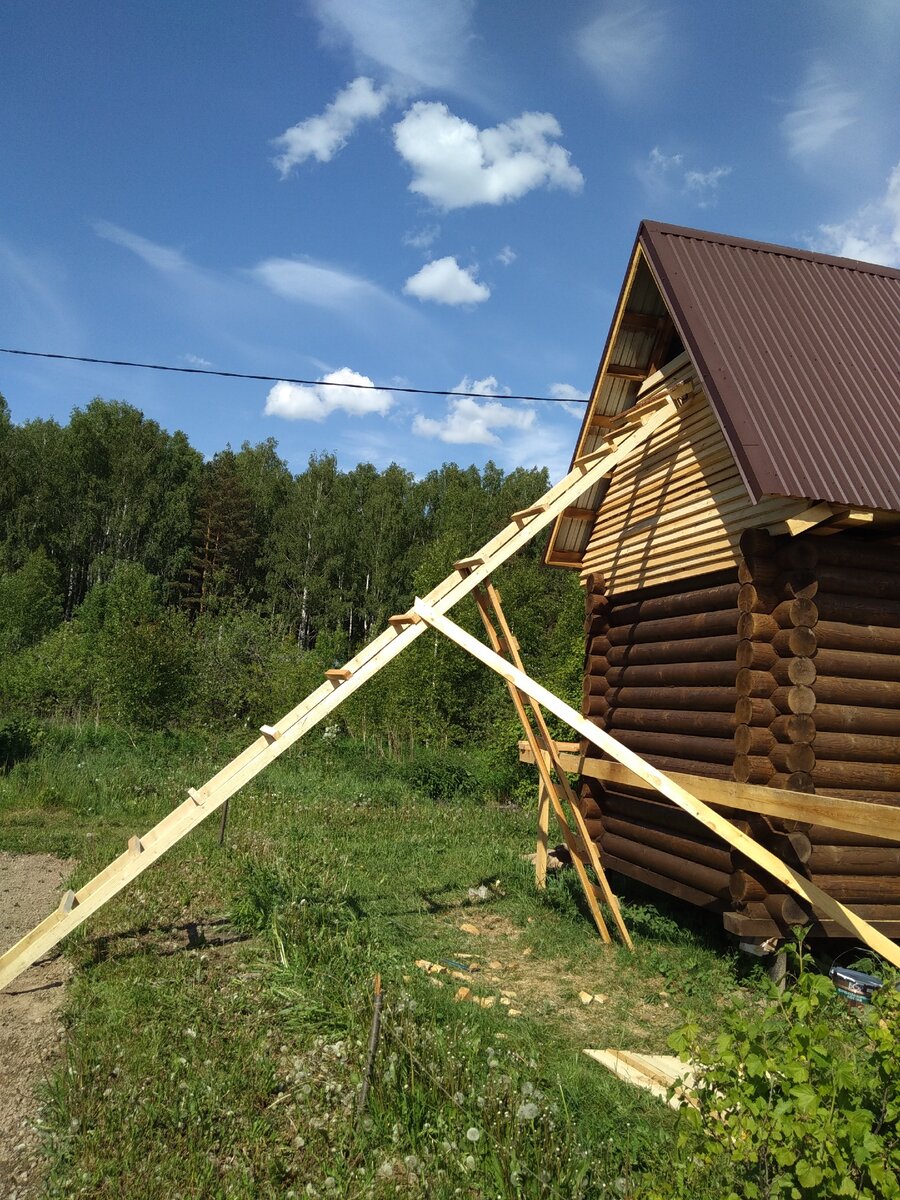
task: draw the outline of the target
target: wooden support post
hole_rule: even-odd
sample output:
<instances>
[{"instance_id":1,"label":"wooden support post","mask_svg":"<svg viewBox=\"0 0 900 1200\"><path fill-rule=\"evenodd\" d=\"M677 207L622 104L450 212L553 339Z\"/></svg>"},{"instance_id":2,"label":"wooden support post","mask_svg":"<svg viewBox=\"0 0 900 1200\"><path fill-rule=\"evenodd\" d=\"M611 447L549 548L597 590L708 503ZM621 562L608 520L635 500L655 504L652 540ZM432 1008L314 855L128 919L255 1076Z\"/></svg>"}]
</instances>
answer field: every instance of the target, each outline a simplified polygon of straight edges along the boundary
<instances>
[{"instance_id":1,"label":"wooden support post","mask_svg":"<svg viewBox=\"0 0 900 1200\"><path fill-rule=\"evenodd\" d=\"M598 881L600 893L610 908L623 941L632 950L633 944L622 916L618 901L609 884L595 844L586 826L578 802L556 752L554 743L539 705L532 698L528 700L537 730L537 745L550 762L558 784L550 789L550 800L555 799L560 808L563 795L567 800L585 853ZM513 634L502 606L500 594L488 578L482 588L476 589L475 596L483 622L496 652L502 645L516 669L524 670L517 640ZM527 737L531 726L524 713L525 697L510 684L509 689ZM496 619L500 632L494 630L491 614Z\"/></svg>"},{"instance_id":2,"label":"wooden support post","mask_svg":"<svg viewBox=\"0 0 900 1200\"><path fill-rule=\"evenodd\" d=\"M542 779L540 778L538 792L538 833L536 849L535 870L535 882L537 887L543 891L546 887L550 802L550 796L545 787Z\"/></svg>"},{"instance_id":3,"label":"wooden support post","mask_svg":"<svg viewBox=\"0 0 900 1200\"><path fill-rule=\"evenodd\" d=\"M223 846L225 837L228 818L230 801L227 799L221 809L220 827L219 829L218 842L219 848Z\"/></svg>"},{"instance_id":4,"label":"wooden support post","mask_svg":"<svg viewBox=\"0 0 900 1200\"><path fill-rule=\"evenodd\" d=\"M342 671L347 676L339 687L327 679L278 722L282 736L274 740L262 735L198 789L190 789L187 798L141 838L145 850L139 856L124 852L78 891L69 912L55 911L0 956L0 990L105 904L314 727L328 717L333 710L416 640L428 628L418 616L399 630L392 624L357 654ZM487 576L550 525L562 511L631 456L655 431L678 414L678 404L672 399L654 410L640 427L626 433L616 447L575 468L541 498L547 508L522 527L512 521L485 544L471 562L482 564L449 574L425 597L431 611L443 613L472 592Z\"/></svg>"},{"instance_id":5,"label":"wooden support post","mask_svg":"<svg viewBox=\"0 0 900 1200\"><path fill-rule=\"evenodd\" d=\"M553 809L574 865L593 919L603 941L610 944L611 938L582 859L582 854L586 854L589 839L579 842L569 826L556 784L551 776L543 740L535 731L529 718L524 697L514 686L508 685L512 700L524 732L534 752L540 760L538 770L542 785ZM496 647L499 643L499 636L492 623L484 590L480 588L474 593L488 636ZM536 713L536 707L532 705L532 713Z\"/></svg>"},{"instance_id":6,"label":"wooden support post","mask_svg":"<svg viewBox=\"0 0 900 1200\"><path fill-rule=\"evenodd\" d=\"M414 608L426 622L498 673L512 686L565 721L583 737L627 767L733 847L756 863L759 867L857 937L894 966L900 968L900 948L872 926L782 861L726 819L602 730L585 720L570 706L496 654L449 619L438 613L425 601L417 599Z\"/></svg>"}]
</instances>

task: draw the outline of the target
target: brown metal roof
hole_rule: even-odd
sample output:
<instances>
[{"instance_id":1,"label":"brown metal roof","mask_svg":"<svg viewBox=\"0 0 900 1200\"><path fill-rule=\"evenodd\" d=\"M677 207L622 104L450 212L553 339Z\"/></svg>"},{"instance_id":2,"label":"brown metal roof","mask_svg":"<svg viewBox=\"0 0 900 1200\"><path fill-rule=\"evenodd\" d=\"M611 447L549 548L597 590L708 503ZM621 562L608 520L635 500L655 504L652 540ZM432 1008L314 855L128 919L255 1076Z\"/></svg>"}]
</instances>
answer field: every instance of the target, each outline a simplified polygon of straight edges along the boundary
<instances>
[{"instance_id":1,"label":"brown metal roof","mask_svg":"<svg viewBox=\"0 0 900 1200\"><path fill-rule=\"evenodd\" d=\"M754 500L764 495L784 495L872 508L900 511L900 270L653 222L643 222L637 237L685 346L691 356Z\"/></svg>"}]
</instances>

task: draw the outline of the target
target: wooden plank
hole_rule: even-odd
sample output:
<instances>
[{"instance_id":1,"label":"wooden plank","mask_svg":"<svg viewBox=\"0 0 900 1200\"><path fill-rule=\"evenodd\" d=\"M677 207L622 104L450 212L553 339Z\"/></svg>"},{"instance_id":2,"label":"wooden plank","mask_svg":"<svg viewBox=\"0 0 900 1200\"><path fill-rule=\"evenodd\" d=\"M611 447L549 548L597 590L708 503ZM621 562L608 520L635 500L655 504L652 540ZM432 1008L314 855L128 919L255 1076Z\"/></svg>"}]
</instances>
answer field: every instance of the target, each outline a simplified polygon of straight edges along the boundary
<instances>
[{"instance_id":1,"label":"wooden plank","mask_svg":"<svg viewBox=\"0 0 900 1200\"><path fill-rule=\"evenodd\" d=\"M557 784L553 779L550 772L549 734L546 738L541 737L540 725L537 734L529 719L523 695L509 684L509 692L527 740L534 754L544 792L552 805L594 921L602 940L608 944L612 941L608 928L599 907L581 858L582 848L586 856L590 839L583 836L580 845L573 835L563 810ZM491 620L487 590L480 588L474 593L484 627L496 650L501 639ZM537 717L540 711L532 705L532 713ZM544 865L546 873L546 859Z\"/></svg>"},{"instance_id":2,"label":"wooden plank","mask_svg":"<svg viewBox=\"0 0 900 1200\"><path fill-rule=\"evenodd\" d=\"M834 517L840 510L831 504L821 503L807 508L795 516L779 523L766 526L767 530L774 535L787 533L793 536L797 536Z\"/></svg>"},{"instance_id":3,"label":"wooden plank","mask_svg":"<svg viewBox=\"0 0 900 1200\"><path fill-rule=\"evenodd\" d=\"M345 665L351 676L338 688L327 680L279 721L283 736L275 741L261 735L199 789L191 789L189 797L142 837L145 850L141 855L124 854L115 859L76 894L77 902L67 914L53 913L0 956L0 990L90 916L282 754L420 636L427 626L420 620L401 629L387 628ZM480 584L496 568L511 557L552 522L586 490L607 476L678 410L674 400L656 410L644 425L625 438L617 447L585 469L577 467L544 494L545 511L521 529L513 521L486 543L477 556L484 562L462 578L452 572L428 594L427 601L439 611L446 611Z\"/></svg>"},{"instance_id":4,"label":"wooden plank","mask_svg":"<svg viewBox=\"0 0 900 1200\"><path fill-rule=\"evenodd\" d=\"M467 558L461 559L454 563L454 569L460 572L467 573L485 564L485 558L481 555L475 555Z\"/></svg>"},{"instance_id":5,"label":"wooden plank","mask_svg":"<svg viewBox=\"0 0 900 1200\"><path fill-rule=\"evenodd\" d=\"M264 725L260 727L260 731L266 739L276 740L282 736L280 731L274 727L269 725Z\"/></svg>"},{"instance_id":6,"label":"wooden plank","mask_svg":"<svg viewBox=\"0 0 900 1200\"><path fill-rule=\"evenodd\" d=\"M346 668L337 668L329 669L324 672L325 678L334 684L338 684L346 681L351 678L352 672Z\"/></svg>"},{"instance_id":7,"label":"wooden plank","mask_svg":"<svg viewBox=\"0 0 900 1200\"><path fill-rule=\"evenodd\" d=\"M683 1063L675 1056L639 1054L631 1051L599 1050L587 1048L582 1052L620 1078L653 1094L676 1110L684 1103L696 1104L686 1090L692 1086L695 1072L691 1065ZM683 1080L686 1087L679 1087L670 1098L669 1091L679 1080Z\"/></svg>"},{"instance_id":8,"label":"wooden plank","mask_svg":"<svg viewBox=\"0 0 900 1200\"><path fill-rule=\"evenodd\" d=\"M621 378L635 381L641 383L646 379L646 368L625 365L614 363L607 366L605 374L609 377Z\"/></svg>"},{"instance_id":9,"label":"wooden plank","mask_svg":"<svg viewBox=\"0 0 900 1200\"><path fill-rule=\"evenodd\" d=\"M532 702L531 706L542 745L549 754L559 785L567 800L578 831L599 884L601 894L609 906L624 943L629 949L633 950L633 944L621 913L618 900L610 886L594 843L588 832L578 801L556 754L554 743L539 706ZM503 636L502 640L510 648L510 656L517 669L522 670L523 665L517 644L503 610L499 594L490 581L486 585L486 593Z\"/></svg>"},{"instance_id":10,"label":"wooden plank","mask_svg":"<svg viewBox=\"0 0 900 1200\"><path fill-rule=\"evenodd\" d=\"M877 831L878 836L900 842L900 808L831 796L796 792L791 790L706 778L688 773L670 772L670 777L701 799L722 808L749 811L784 820L799 821L844 831L867 835ZM588 757L578 749L560 750L561 763L566 770L616 786L638 787L647 792L656 791L632 771L618 763ZM531 762L527 748L520 742L519 749L521 761Z\"/></svg>"},{"instance_id":11,"label":"wooden plank","mask_svg":"<svg viewBox=\"0 0 900 1200\"><path fill-rule=\"evenodd\" d=\"M405 613L392 615L388 619L388 625L397 629L402 629L408 625L417 623L419 619L415 614L409 612Z\"/></svg>"},{"instance_id":12,"label":"wooden plank","mask_svg":"<svg viewBox=\"0 0 900 1200\"><path fill-rule=\"evenodd\" d=\"M665 318L636 312L625 311L622 316L620 328L621 331L630 331L657 333Z\"/></svg>"},{"instance_id":13,"label":"wooden plank","mask_svg":"<svg viewBox=\"0 0 900 1200\"><path fill-rule=\"evenodd\" d=\"M534 516L539 515L545 511L546 505L539 503L527 508L513 512L509 519L517 523L521 523Z\"/></svg>"},{"instance_id":14,"label":"wooden plank","mask_svg":"<svg viewBox=\"0 0 900 1200\"><path fill-rule=\"evenodd\" d=\"M813 883L785 864L772 853L669 777L600 729L584 719L570 706L496 654L446 617L438 613L425 601L417 600L414 607L424 620L562 720L603 751L628 768L700 822L782 884L812 904L829 918L836 921L896 967L900 967L900 948Z\"/></svg>"}]
</instances>

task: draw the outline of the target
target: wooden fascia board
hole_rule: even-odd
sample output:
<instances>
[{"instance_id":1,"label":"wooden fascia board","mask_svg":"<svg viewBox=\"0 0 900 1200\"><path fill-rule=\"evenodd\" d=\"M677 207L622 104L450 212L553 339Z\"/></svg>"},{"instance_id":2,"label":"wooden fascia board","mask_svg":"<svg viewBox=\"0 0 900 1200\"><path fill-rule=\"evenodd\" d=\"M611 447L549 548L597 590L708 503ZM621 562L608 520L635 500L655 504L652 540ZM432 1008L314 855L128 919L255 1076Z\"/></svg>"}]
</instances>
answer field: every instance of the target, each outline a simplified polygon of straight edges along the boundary
<instances>
[{"instance_id":1,"label":"wooden fascia board","mask_svg":"<svg viewBox=\"0 0 900 1200\"><path fill-rule=\"evenodd\" d=\"M581 454L584 443L591 430L591 425L608 363L621 327L623 315L642 255L639 232L635 241L617 301L605 344L570 464L570 470L574 469L575 462ZM547 565L553 565L554 551L557 537L565 516L561 514L553 524L542 561Z\"/></svg>"}]
</instances>

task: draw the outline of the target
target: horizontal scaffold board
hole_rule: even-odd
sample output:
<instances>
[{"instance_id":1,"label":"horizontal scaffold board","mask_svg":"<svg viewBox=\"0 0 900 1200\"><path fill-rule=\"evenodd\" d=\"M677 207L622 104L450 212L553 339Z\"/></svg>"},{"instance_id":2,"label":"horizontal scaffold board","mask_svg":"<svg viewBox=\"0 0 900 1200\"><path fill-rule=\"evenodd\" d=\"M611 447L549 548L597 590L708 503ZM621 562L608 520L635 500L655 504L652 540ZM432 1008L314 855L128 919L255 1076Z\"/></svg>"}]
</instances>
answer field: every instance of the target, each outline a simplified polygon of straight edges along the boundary
<instances>
[{"instance_id":1,"label":"horizontal scaffold board","mask_svg":"<svg viewBox=\"0 0 900 1200\"><path fill-rule=\"evenodd\" d=\"M779 819L805 822L845 831L888 838L900 842L900 808L860 801L716 779L678 772L667 772L667 776L705 802L721 808L753 812ZM650 793L656 790L635 773L622 765L582 754L579 743L556 742L556 747L561 763L566 770L613 785L634 787ZM533 763L534 759L526 741L519 743L520 761Z\"/></svg>"}]
</instances>

